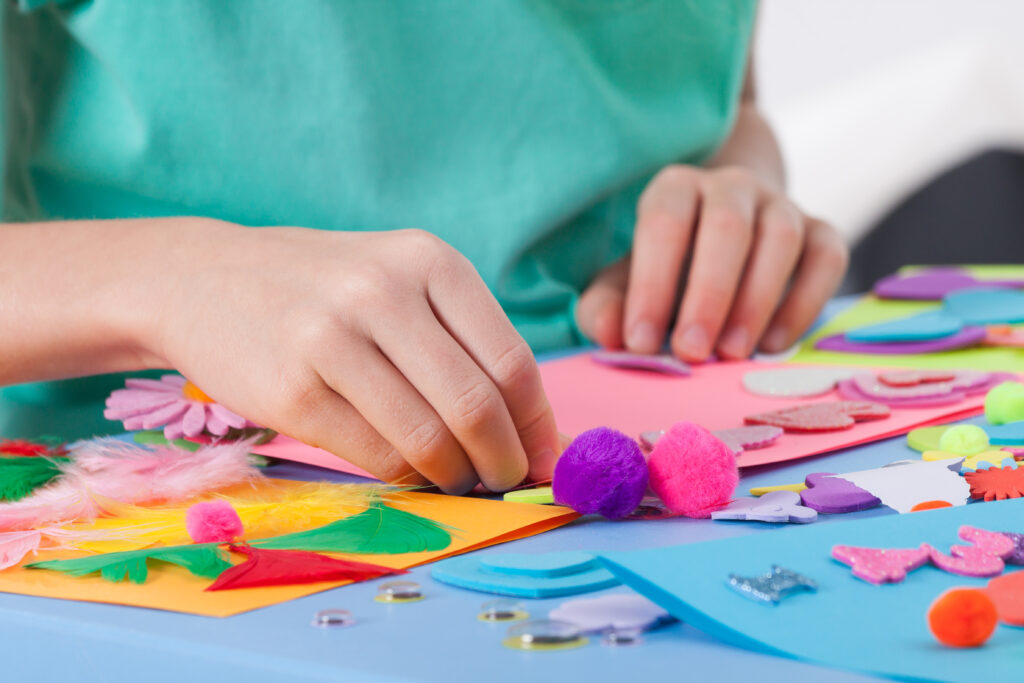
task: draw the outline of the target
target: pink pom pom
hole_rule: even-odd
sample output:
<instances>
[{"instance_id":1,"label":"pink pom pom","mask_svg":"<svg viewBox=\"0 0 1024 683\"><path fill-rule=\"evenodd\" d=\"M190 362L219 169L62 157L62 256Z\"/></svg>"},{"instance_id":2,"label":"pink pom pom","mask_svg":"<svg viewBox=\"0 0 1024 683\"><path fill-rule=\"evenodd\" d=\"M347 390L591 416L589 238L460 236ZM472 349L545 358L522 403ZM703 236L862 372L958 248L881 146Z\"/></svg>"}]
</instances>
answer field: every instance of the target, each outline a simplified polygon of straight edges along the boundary
<instances>
[{"instance_id":1,"label":"pink pom pom","mask_svg":"<svg viewBox=\"0 0 1024 683\"><path fill-rule=\"evenodd\" d=\"M197 503L188 508L186 512L186 528L189 535L195 543L224 542L230 542L242 536L244 531L243 525L237 513L230 503L220 500Z\"/></svg>"},{"instance_id":2,"label":"pink pom pom","mask_svg":"<svg viewBox=\"0 0 1024 683\"><path fill-rule=\"evenodd\" d=\"M734 454L726 445L701 426L684 421L675 424L657 442L649 457L650 486L670 510L676 513L695 518L709 518L711 512L728 503L731 499L739 480Z\"/></svg>"}]
</instances>

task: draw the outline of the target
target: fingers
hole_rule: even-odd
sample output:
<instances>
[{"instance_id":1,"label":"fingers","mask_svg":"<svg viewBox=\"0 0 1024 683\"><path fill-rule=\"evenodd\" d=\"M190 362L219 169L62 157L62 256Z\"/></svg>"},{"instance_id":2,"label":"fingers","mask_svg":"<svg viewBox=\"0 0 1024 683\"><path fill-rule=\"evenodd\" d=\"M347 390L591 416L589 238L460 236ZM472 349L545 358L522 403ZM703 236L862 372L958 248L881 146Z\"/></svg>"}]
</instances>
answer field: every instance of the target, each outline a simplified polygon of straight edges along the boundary
<instances>
[{"instance_id":1,"label":"fingers","mask_svg":"<svg viewBox=\"0 0 1024 683\"><path fill-rule=\"evenodd\" d=\"M395 316L381 315L378 323L371 328L373 340L388 359L430 405L465 452L481 482L490 490L501 491L515 486L526 477L528 469L526 454L504 398L496 385L441 324L428 307L417 303L400 308ZM529 430L538 429L535 423L523 426ZM509 358L496 360L499 364L513 360Z\"/></svg>"},{"instance_id":2,"label":"fingers","mask_svg":"<svg viewBox=\"0 0 1024 683\"><path fill-rule=\"evenodd\" d=\"M699 175L697 170L674 165L659 173L644 192L639 202L625 305L624 332L626 345L632 352L655 353L661 348L674 307L680 274L690 242L699 205Z\"/></svg>"},{"instance_id":3,"label":"fingers","mask_svg":"<svg viewBox=\"0 0 1024 683\"><path fill-rule=\"evenodd\" d=\"M417 472L401 454L370 425L350 403L335 392L320 379L316 378L285 382L281 407L272 413L274 420L264 420L264 424L273 425L279 431L310 445L324 449L390 483L405 486L420 486L428 483L427 479ZM282 420L279 426L275 420Z\"/></svg>"},{"instance_id":4,"label":"fingers","mask_svg":"<svg viewBox=\"0 0 1024 683\"><path fill-rule=\"evenodd\" d=\"M752 240L755 212L760 190L747 175L738 172L720 171L703 184L701 209L690 270L677 324L671 339L672 350L678 355L691 361L703 361L708 357L720 333L738 288Z\"/></svg>"},{"instance_id":5,"label":"fingers","mask_svg":"<svg viewBox=\"0 0 1024 683\"><path fill-rule=\"evenodd\" d=\"M797 208L782 197L771 197L760 209L755 237L742 281L717 346L718 355L728 359L739 359L748 357L761 337L784 292L790 277L799 259L804 244L804 218Z\"/></svg>"},{"instance_id":6,"label":"fingers","mask_svg":"<svg viewBox=\"0 0 1024 683\"><path fill-rule=\"evenodd\" d=\"M483 374L489 391L495 387L498 393L491 410L485 438L475 440L482 447L475 452L460 438L483 481L493 491L518 485L527 474L533 477L551 467L560 450L555 419L543 387L539 369L533 354L470 263L460 255L454 263L434 274L428 281L428 297L435 313L443 328ZM511 432L505 431L508 424L513 428Z\"/></svg>"},{"instance_id":7,"label":"fingers","mask_svg":"<svg viewBox=\"0 0 1024 683\"><path fill-rule=\"evenodd\" d=\"M346 353L321 357L317 363L320 374L334 391L347 399L369 425L417 471L446 492L460 494L467 492L477 483L476 473L465 452L437 413L410 383L375 346L364 339L345 345Z\"/></svg>"},{"instance_id":8,"label":"fingers","mask_svg":"<svg viewBox=\"0 0 1024 683\"><path fill-rule=\"evenodd\" d=\"M816 219L807 219L805 246L792 285L783 302L774 316L767 332L762 340L761 347L766 352L781 352L791 345L810 327L825 304L833 294L841 281L848 262L848 250L838 232L828 224Z\"/></svg>"},{"instance_id":9,"label":"fingers","mask_svg":"<svg viewBox=\"0 0 1024 683\"><path fill-rule=\"evenodd\" d=\"M580 297L576 307L576 322L583 334L603 347L617 349L623 347L623 317L625 302L625 297L631 257L627 256L600 272Z\"/></svg>"}]
</instances>

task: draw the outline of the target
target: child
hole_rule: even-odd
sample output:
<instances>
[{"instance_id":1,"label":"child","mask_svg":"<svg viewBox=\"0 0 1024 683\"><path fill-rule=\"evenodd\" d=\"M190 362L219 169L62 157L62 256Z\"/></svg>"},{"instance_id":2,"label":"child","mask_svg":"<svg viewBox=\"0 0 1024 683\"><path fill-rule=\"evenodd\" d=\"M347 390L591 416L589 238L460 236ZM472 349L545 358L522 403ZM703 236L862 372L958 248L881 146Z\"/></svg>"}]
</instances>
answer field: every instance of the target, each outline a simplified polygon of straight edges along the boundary
<instances>
[{"instance_id":1,"label":"child","mask_svg":"<svg viewBox=\"0 0 1024 683\"><path fill-rule=\"evenodd\" d=\"M673 352L692 361L782 350L806 329L841 278L847 255L834 229L802 213L784 197L780 153L755 104L747 60L755 8L752 0L431 0L291 0L169 0L162 2L23 0L4 4L5 171L0 249L0 384L175 367L217 401L258 423L327 449L390 481L435 483L447 492L465 492L478 481L497 491L549 474L561 445L531 351L565 347L587 337L603 345L652 354L668 335ZM5 390L5 435L74 432L76 412L98 418L111 379L13 386Z\"/></svg>"}]
</instances>

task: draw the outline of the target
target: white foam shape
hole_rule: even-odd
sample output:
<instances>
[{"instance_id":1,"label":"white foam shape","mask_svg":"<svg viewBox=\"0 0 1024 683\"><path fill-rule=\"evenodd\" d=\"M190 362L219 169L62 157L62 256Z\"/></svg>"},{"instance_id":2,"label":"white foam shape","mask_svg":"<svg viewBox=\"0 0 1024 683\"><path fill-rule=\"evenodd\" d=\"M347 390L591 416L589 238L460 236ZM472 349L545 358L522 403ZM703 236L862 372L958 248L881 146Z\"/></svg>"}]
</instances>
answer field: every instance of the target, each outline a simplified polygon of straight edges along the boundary
<instances>
[{"instance_id":1,"label":"white foam shape","mask_svg":"<svg viewBox=\"0 0 1024 683\"><path fill-rule=\"evenodd\" d=\"M834 389L838 381L852 377L857 371L848 368L828 367L797 367L760 370L745 373L742 380L744 388L749 392L758 395L771 397L804 398L823 395Z\"/></svg>"},{"instance_id":2,"label":"white foam shape","mask_svg":"<svg viewBox=\"0 0 1024 683\"><path fill-rule=\"evenodd\" d=\"M671 616L666 611L651 601L639 595L630 593L615 593L595 597L569 600L550 612L549 618L568 622L577 626L581 631L591 633L613 628L619 630L635 629L644 630Z\"/></svg>"},{"instance_id":3,"label":"white foam shape","mask_svg":"<svg viewBox=\"0 0 1024 683\"><path fill-rule=\"evenodd\" d=\"M954 506L966 505L970 495L970 487L959 473L962 458L927 462L915 461L895 463L879 468L835 475L869 492L881 500L883 504L901 513L910 512L915 505L923 502L940 500L948 502Z\"/></svg>"}]
</instances>

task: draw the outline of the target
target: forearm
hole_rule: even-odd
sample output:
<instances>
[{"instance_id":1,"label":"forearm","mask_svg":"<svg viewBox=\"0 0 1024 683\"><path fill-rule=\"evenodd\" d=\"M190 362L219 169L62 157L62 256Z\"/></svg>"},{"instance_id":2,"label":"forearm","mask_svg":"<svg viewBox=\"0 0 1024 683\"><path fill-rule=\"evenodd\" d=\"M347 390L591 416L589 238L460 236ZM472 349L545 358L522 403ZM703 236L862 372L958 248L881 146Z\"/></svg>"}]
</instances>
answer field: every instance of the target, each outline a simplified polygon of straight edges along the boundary
<instances>
[{"instance_id":1,"label":"forearm","mask_svg":"<svg viewBox=\"0 0 1024 683\"><path fill-rule=\"evenodd\" d=\"M0 385L109 372L138 370L161 365L161 359L153 351L147 335L156 325L159 281L167 250L183 242L180 232L171 240L175 221L187 223L194 219L144 220L84 221L0 225L0 342Z\"/></svg>"},{"instance_id":2,"label":"forearm","mask_svg":"<svg viewBox=\"0 0 1024 683\"><path fill-rule=\"evenodd\" d=\"M782 192L785 188L785 177L784 166L780 149L772 129L759 110L753 97L744 98L740 105L735 124L730 136L706 166L712 167L739 166L748 169L764 182L767 187Z\"/></svg>"}]
</instances>

